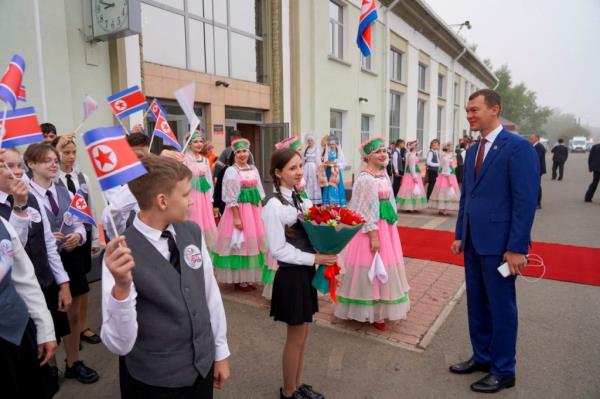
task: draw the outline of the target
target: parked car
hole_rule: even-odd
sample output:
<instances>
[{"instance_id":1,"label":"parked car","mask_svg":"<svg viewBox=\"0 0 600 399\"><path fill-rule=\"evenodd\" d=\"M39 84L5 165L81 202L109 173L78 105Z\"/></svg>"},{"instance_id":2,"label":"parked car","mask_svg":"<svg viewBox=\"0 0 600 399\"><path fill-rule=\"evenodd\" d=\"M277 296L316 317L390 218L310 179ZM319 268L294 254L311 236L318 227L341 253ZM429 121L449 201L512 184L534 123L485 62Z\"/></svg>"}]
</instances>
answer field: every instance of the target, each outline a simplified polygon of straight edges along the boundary
<instances>
[{"instance_id":1,"label":"parked car","mask_svg":"<svg viewBox=\"0 0 600 399\"><path fill-rule=\"evenodd\" d=\"M588 149L588 142L585 136L575 136L570 140L569 147L571 152L586 152Z\"/></svg>"}]
</instances>

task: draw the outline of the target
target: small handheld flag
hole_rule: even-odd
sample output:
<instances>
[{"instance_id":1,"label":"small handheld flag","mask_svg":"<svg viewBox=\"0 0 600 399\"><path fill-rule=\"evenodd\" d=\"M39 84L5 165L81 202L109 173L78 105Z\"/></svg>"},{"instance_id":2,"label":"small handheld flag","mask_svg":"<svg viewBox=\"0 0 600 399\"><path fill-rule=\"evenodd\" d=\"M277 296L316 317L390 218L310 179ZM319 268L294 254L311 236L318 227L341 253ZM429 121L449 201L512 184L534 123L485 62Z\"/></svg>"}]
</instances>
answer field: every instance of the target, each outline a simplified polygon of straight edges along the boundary
<instances>
[{"instance_id":1,"label":"small handheld flag","mask_svg":"<svg viewBox=\"0 0 600 399\"><path fill-rule=\"evenodd\" d=\"M84 133L82 138L102 190L105 191L113 187L124 184L148 172L147 171L129 145L119 126L92 129Z\"/></svg>"},{"instance_id":2,"label":"small handheld flag","mask_svg":"<svg viewBox=\"0 0 600 399\"><path fill-rule=\"evenodd\" d=\"M5 73L0 81L0 99L9 104L10 104L14 111L19 96L19 92L22 84L23 75L25 70L25 61L20 55L14 55Z\"/></svg>"},{"instance_id":3,"label":"small handheld flag","mask_svg":"<svg viewBox=\"0 0 600 399\"><path fill-rule=\"evenodd\" d=\"M367 57L371 55L371 38L372 24L376 21L378 16L377 11L376 0L362 0L361 10L357 38L357 44L363 56Z\"/></svg>"},{"instance_id":4,"label":"small handheld flag","mask_svg":"<svg viewBox=\"0 0 600 399\"><path fill-rule=\"evenodd\" d=\"M138 111L142 111L146 109L148 105L144 96L139 87L136 85L107 97L107 101L115 116L120 120Z\"/></svg>"},{"instance_id":5,"label":"small handheld flag","mask_svg":"<svg viewBox=\"0 0 600 399\"><path fill-rule=\"evenodd\" d=\"M151 103L148 110L155 120L157 120L160 114L162 113L162 115L166 115L166 113L163 108L158 99L155 98Z\"/></svg>"},{"instance_id":6,"label":"small handheld flag","mask_svg":"<svg viewBox=\"0 0 600 399\"><path fill-rule=\"evenodd\" d=\"M43 141L43 137L37 117L35 113L34 107L25 107L11 111L7 111L5 120L0 120L0 130L5 126L5 133L1 140L0 148L9 148Z\"/></svg>"},{"instance_id":7,"label":"small handheld flag","mask_svg":"<svg viewBox=\"0 0 600 399\"><path fill-rule=\"evenodd\" d=\"M93 98L88 95L87 94L84 98L83 105L83 119L85 120L98 108L98 104L97 103Z\"/></svg>"},{"instance_id":8,"label":"small handheld flag","mask_svg":"<svg viewBox=\"0 0 600 399\"><path fill-rule=\"evenodd\" d=\"M176 98L180 106L184 112L187 118L190 125L190 132L195 131L199 124L200 120L194 111L194 103L195 99L196 85L195 81L190 84L174 92ZM189 144L192 135L191 134L188 139L185 143L182 151L186 151L185 150Z\"/></svg>"},{"instance_id":9,"label":"small handheld flag","mask_svg":"<svg viewBox=\"0 0 600 399\"><path fill-rule=\"evenodd\" d=\"M164 144L169 145L175 148L181 152L182 148L177 139L168 122L162 114L158 116L154 130L154 135L161 138Z\"/></svg>"},{"instance_id":10,"label":"small handheld flag","mask_svg":"<svg viewBox=\"0 0 600 399\"><path fill-rule=\"evenodd\" d=\"M21 85L17 93L17 100L22 102L26 102L27 101L26 94L26 87L23 85Z\"/></svg>"},{"instance_id":11,"label":"small handheld flag","mask_svg":"<svg viewBox=\"0 0 600 399\"><path fill-rule=\"evenodd\" d=\"M90 210L81 190L77 190L77 191L73 198L67 211L73 216L79 219L84 223L89 224L96 226L96 223L92 216L91 210Z\"/></svg>"}]
</instances>

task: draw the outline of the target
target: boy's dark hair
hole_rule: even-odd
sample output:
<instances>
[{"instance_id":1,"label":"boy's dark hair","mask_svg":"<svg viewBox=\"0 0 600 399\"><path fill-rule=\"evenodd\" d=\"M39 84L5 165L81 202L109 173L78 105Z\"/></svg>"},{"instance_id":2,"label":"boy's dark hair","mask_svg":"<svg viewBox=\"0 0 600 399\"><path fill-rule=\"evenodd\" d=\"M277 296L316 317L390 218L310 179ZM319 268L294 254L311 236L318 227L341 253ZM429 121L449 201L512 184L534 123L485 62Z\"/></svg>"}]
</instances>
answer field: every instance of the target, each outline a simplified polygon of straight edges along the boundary
<instances>
[{"instance_id":1,"label":"boy's dark hair","mask_svg":"<svg viewBox=\"0 0 600 399\"><path fill-rule=\"evenodd\" d=\"M482 89L472 93L469 97L469 102L479 96L483 96L486 105L490 108L496 105L502 110L501 100L501 96L496 91L489 89Z\"/></svg>"},{"instance_id":2,"label":"boy's dark hair","mask_svg":"<svg viewBox=\"0 0 600 399\"><path fill-rule=\"evenodd\" d=\"M53 152L60 160L60 155L57 149L51 145L42 143L36 143L29 145L24 154L23 157L26 164L30 162L35 163L39 163L43 161L48 151Z\"/></svg>"},{"instance_id":3,"label":"boy's dark hair","mask_svg":"<svg viewBox=\"0 0 600 399\"><path fill-rule=\"evenodd\" d=\"M171 193L177 183L183 180L189 180L192 176L192 172L182 163L172 159L151 154L149 154L141 158L141 162L149 172L129 182L128 186L138 203L140 209L145 210L150 208L154 200L158 194L167 194Z\"/></svg>"},{"instance_id":4,"label":"boy's dark hair","mask_svg":"<svg viewBox=\"0 0 600 399\"><path fill-rule=\"evenodd\" d=\"M46 135L50 133L58 134L55 126L51 123L42 123L40 126L41 129L43 134Z\"/></svg>"},{"instance_id":5,"label":"boy's dark hair","mask_svg":"<svg viewBox=\"0 0 600 399\"><path fill-rule=\"evenodd\" d=\"M396 142L396 146L400 146L398 145L402 144L406 142L402 139L398 139Z\"/></svg>"},{"instance_id":6,"label":"boy's dark hair","mask_svg":"<svg viewBox=\"0 0 600 399\"><path fill-rule=\"evenodd\" d=\"M433 139L430 143L430 149L435 143L440 144L440 141L437 139Z\"/></svg>"},{"instance_id":7,"label":"boy's dark hair","mask_svg":"<svg viewBox=\"0 0 600 399\"><path fill-rule=\"evenodd\" d=\"M564 144L564 139L563 138L559 138L558 141L558 143L562 144L563 142Z\"/></svg>"},{"instance_id":8,"label":"boy's dark hair","mask_svg":"<svg viewBox=\"0 0 600 399\"><path fill-rule=\"evenodd\" d=\"M141 133L132 133L128 135L127 136L127 141L130 147L144 146L148 146L149 144L149 140L147 136Z\"/></svg>"}]
</instances>

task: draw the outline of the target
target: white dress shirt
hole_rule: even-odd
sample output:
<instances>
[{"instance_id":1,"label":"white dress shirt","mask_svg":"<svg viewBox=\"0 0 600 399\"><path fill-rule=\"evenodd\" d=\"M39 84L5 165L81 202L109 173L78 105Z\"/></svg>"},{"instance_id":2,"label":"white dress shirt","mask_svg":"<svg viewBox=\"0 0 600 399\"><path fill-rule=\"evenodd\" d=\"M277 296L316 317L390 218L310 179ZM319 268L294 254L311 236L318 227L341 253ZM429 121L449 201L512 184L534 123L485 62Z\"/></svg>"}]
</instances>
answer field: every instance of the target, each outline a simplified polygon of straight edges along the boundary
<instances>
[{"instance_id":1,"label":"white dress shirt","mask_svg":"<svg viewBox=\"0 0 600 399\"><path fill-rule=\"evenodd\" d=\"M31 179L29 183L32 192L36 197L40 206L44 206L48 211L52 211L52 208L46 192L49 191L51 192L56 203L60 208L56 187L53 182L48 188L44 188ZM78 246L84 245L87 239L87 235L84 227L82 222L78 218L73 218L72 223L70 227L73 229L73 233L80 233L81 239ZM74 195L69 191L69 198L72 199ZM58 251L62 250L60 243L58 246ZM40 213L45 214L45 211Z\"/></svg>"},{"instance_id":2,"label":"white dress shirt","mask_svg":"<svg viewBox=\"0 0 600 399\"><path fill-rule=\"evenodd\" d=\"M27 216L23 217L19 216L12 210L8 221L11 226L13 226L23 246L25 246L27 242L30 223L29 213L26 210ZM10 207L12 207L8 200L8 194L0 190L0 204L4 204Z\"/></svg>"},{"instance_id":3,"label":"white dress shirt","mask_svg":"<svg viewBox=\"0 0 600 399\"><path fill-rule=\"evenodd\" d=\"M129 296L123 300L118 300L112 296L112 290L115 284L115 280L103 261L102 270L102 315L103 321L101 331L102 342L111 352L123 356L131 351L136 341L138 330L136 303L137 292L132 282ZM203 262L206 301L209 312L212 331L215 342L215 360L220 361L230 356L226 335L227 329L225 313L219 288L214 275L212 262L203 239L201 251ZM170 253L168 247L168 239L160 237L162 232L145 224L136 216L133 225L160 253L168 262ZM176 240L176 232L170 224L167 228Z\"/></svg>"},{"instance_id":4,"label":"white dress shirt","mask_svg":"<svg viewBox=\"0 0 600 399\"><path fill-rule=\"evenodd\" d=\"M96 226L92 225L92 247L99 247L99 241L98 230ZM71 180L73 181L76 191L80 189L80 185L78 176L79 172L74 168L73 171L68 175L71 175ZM68 189L66 173L59 169L56 181L60 181L64 186L64 187ZM88 176L82 173L88 192L88 198L92 197L89 190L90 185ZM88 205L92 213L92 217L97 221L96 215L94 209L89 202L92 202L88 200Z\"/></svg>"},{"instance_id":5,"label":"white dress shirt","mask_svg":"<svg viewBox=\"0 0 600 399\"><path fill-rule=\"evenodd\" d=\"M399 174L400 172L399 167L400 169L400 151L397 149L395 149L392 153L392 165L393 173L395 174Z\"/></svg>"},{"instance_id":6,"label":"white dress shirt","mask_svg":"<svg viewBox=\"0 0 600 399\"><path fill-rule=\"evenodd\" d=\"M492 146L499 133L503 130L503 126L499 125L498 127L493 130L485 137L486 141L484 151L484 160ZM479 152L479 148L478 146L478 150ZM481 145L481 140L480 143Z\"/></svg>"},{"instance_id":7,"label":"white dress shirt","mask_svg":"<svg viewBox=\"0 0 600 399\"><path fill-rule=\"evenodd\" d=\"M139 207L137 201L129 189L127 185L122 185L106 191L105 194L106 198L109 203L105 208L103 212L102 218L109 241L110 240L114 239L115 235L110 216L112 215L118 234L124 233L127 227L126 223L129 218L131 211L139 212Z\"/></svg>"},{"instance_id":8,"label":"white dress shirt","mask_svg":"<svg viewBox=\"0 0 600 399\"><path fill-rule=\"evenodd\" d=\"M3 218L1 218L2 222L10 234L13 252L12 279L15 289L25 303L30 317L33 321L36 328L37 342L39 344L56 340L53 321L35 274L34 268L14 228Z\"/></svg>"},{"instance_id":9,"label":"white dress shirt","mask_svg":"<svg viewBox=\"0 0 600 399\"><path fill-rule=\"evenodd\" d=\"M38 203L39 208L44 231L44 237L49 264L55 281L57 285L70 281L62 263L58 250L55 237L52 232L49 220L45 211L44 210L44 202L39 198L39 194L34 190L29 191L34 195ZM29 179L29 187L32 188L33 181ZM45 197L45 190L44 195Z\"/></svg>"},{"instance_id":10,"label":"white dress shirt","mask_svg":"<svg viewBox=\"0 0 600 399\"><path fill-rule=\"evenodd\" d=\"M285 240L285 226L292 226L298 219L298 210L292 205L284 205L278 198L272 197L263 208L261 216L264 226L268 226L265 230L266 239L269 251L273 258L286 263L298 265L313 266L315 263L315 254L304 252L293 246ZM284 187L280 187L281 193L288 202L292 204L292 191ZM311 200L303 199L302 208L305 210L312 206Z\"/></svg>"}]
</instances>

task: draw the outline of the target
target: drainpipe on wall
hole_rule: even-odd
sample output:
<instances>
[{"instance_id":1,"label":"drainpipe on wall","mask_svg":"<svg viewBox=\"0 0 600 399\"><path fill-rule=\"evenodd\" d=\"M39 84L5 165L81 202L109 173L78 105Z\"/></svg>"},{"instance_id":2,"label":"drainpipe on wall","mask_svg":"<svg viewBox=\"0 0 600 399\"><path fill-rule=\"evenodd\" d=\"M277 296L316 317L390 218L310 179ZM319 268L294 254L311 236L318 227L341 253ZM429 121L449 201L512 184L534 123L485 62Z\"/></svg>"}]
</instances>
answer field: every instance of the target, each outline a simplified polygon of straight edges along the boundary
<instances>
[{"instance_id":1,"label":"drainpipe on wall","mask_svg":"<svg viewBox=\"0 0 600 399\"><path fill-rule=\"evenodd\" d=\"M39 81L43 123L48 122L47 115L47 110L46 95L44 73L44 66L42 48L42 42L40 20L39 4L38 0L33 0L34 15L34 19L36 39L36 51L38 67L38 77Z\"/></svg>"}]
</instances>

